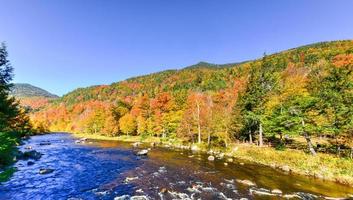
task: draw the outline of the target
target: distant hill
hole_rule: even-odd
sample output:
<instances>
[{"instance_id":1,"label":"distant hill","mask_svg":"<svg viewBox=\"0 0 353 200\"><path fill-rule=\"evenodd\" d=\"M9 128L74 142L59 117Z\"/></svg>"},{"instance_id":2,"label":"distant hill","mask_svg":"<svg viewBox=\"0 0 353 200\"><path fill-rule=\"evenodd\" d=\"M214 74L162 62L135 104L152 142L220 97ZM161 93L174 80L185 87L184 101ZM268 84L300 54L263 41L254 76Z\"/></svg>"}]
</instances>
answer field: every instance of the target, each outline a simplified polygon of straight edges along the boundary
<instances>
[{"instance_id":1,"label":"distant hill","mask_svg":"<svg viewBox=\"0 0 353 200\"><path fill-rule=\"evenodd\" d=\"M47 91L38 87L25 83L15 83L11 89L10 95L14 96L18 98L28 98L37 97L54 98L58 98L58 96Z\"/></svg>"}]
</instances>

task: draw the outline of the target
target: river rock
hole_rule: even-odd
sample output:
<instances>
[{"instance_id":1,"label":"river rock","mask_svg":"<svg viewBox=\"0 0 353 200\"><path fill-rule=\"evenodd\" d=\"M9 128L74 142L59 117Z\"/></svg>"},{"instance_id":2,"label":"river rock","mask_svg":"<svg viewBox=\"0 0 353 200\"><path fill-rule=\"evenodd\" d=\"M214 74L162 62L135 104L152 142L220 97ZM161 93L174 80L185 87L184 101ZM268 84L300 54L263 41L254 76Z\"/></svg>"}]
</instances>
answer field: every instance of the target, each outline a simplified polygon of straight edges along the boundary
<instances>
[{"instance_id":1,"label":"river rock","mask_svg":"<svg viewBox=\"0 0 353 200\"><path fill-rule=\"evenodd\" d=\"M278 189L274 189L270 192L274 194L281 195L282 193L282 191Z\"/></svg>"},{"instance_id":2,"label":"river rock","mask_svg":"<svg viewBox=\"0 0 353 200\"><path fill-rule=\"evenodd\" d=\"M43 174L42 175L51 173L55 170L53 169L48 168L46 169L41 169L39 170L39 174Z\"/></svg>"},{"instance_id":3,"label":"river rock","mask_svg":"<svg viewBox=\"0 0 353 200\"><path fill-rule=\"evenodd\" d=\"M46 145L50 145L52 144L48 141L42 141L44 142L40 142L39 145L43 146Z\"/></svg>"},{"instance_id":4,"label":"river rock","mask_svg":"<svg viewBox=\"0 0 353 200\"><path fill-rule=\"evenodd\" d=\"M286 172L290 172L291 171L289 166L287 165L283 166L279 169L281 169Z\"/></svg>"},{"instance_id":5,"label":"river rock","mask_svg":"<svg viewBox=\"0 0 353 200\"><path fill-rule=\"evenodd\" d=\"M157 145L155 144L157 143L154 142L150 143L151 148L152 147L155 147Z\"/></svg>"},{"instance_id":6,"label":"river rock","mask_svg":"<svg viewBox=\"0 0 353 200\"><path fill-rule=\"evenodd\" d=\"M269 190L261 188L259 189L250 189L250 193L253 194L259 195L262 196L273 196L276 194L272 194Z\"/></svg>"},{"instance_id":7,"label":"river rock","mask_svg":"<svg viewBox=\"0 0 353 200\"><path fill-rule=\"evenodd\" d=\"M226 166L228 166L228 163L226 162L223 164Z\"/></svg>"},{"instance_id":8,"label":"river rock","mask_svg":"<svg viewBox=\"0 0 353 200\"><path fill-rule=\"evenodd\" d=\"M32 146L26 146L25 149L27 150L31 150L32 148Z\"/></svg>"},{"instance_id":9,"label":"river rock","mask_svg":"<svg viewBox=\"0 0 353 200\"><path fill-rule=\"evenodd\" d=\"M149 151L146 149L144 149L139 151L135 154L138 156L146 156L147 155Z\"/></svg>"},{"instance_id":10,"label":"river rock","mask_svg":"<svg viewBox=\"0 0 353 200\"><path fill-rule=\"evenodd\" d=\"M257 185L253 182L249 180L244 179L246 180L236 180L237 182L248 186L255 186Z\"/></svg>"},{"instance_id":11,"label":"river rock","mask_svg":"<svg viewBox=\"0 0 353 200\"><path fill-rule=\"evenodd\" d=\"M137 175L136 177L126 177L124 181L124 183L129 183L131 181L138 179Z\"/></svg>"},{"instance_id":12,"label":"river rock","mask_svg":"<svg viewBox=\"0 0 353 200\"><path fill-rule=\"evenodd\" d=\"M209 162L210 161L214 161L215 159L215 157L211 155L211 156L208 157Z\"/></svg>"},{"instance_id":13,"label":"river rock","mask_svg":"<svg viewBox=\"0 0 353 200\"><path fill-rule=\"evenodd\" d=\"M233 162L233 158L228 158L227 161L229 162Z\"/></svg>"},{"instance_id":14,"label":"river rock","mask_svg":"<svg viewBox=\"0 0 353 200\"><path fill-rule=\"evenodd\" d=\"M133 147L137 147L141 145L141 142L136 142L132 144Z\"/></svg>"},{"instance_id":15,"label":"river rock","mask_svg":"<svg viewBox=\"0 0 353 200\"><path fill-rule=\"evenodd\" d=\"M32 161L28 161L27 164L28 166L36 164Z\"/></svg>"},{"instance_id":16,"label":"river rock","mask_svg":"<svg viewBox=\"0 0 353 200\"><path fill-rule=\"evenodd\" d=\"M42 154L34 150L30 150L32 151L28 151L24 152L21 154L19 156L20 159L24 159L25 160L30 159L39 160L41 158Z\"/></svg>"}]
</instances>

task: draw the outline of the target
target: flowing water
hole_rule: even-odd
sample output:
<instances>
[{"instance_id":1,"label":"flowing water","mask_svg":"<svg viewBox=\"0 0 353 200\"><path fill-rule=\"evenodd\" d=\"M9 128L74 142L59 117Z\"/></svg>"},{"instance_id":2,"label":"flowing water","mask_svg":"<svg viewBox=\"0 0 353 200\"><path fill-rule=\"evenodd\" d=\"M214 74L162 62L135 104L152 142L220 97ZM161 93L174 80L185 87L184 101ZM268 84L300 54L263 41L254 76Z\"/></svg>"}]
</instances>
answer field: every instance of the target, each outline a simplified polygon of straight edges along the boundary
<instances>
[{"instance_id":1,"label":"flowing water","mask_svg":"<svg viewBox=\"0 0 353 200\"><path fill-rule=\"evenodd\" d=\"M75 138L68 134L60 133L32 137L21 147L21 151L27 151L23 148L30 146L37 151L43 154L41 158L32 165L28 165L28 161L20 160L14 165L19 169L9 181L0 185L0 199L33 200L41 199L45 200L90 199L114 199L118 200L133 199L238 199L323 199L327 197L339 197L349 199L353 192L353 188L334 183L296 175L288 174L275 170L269 167L237 160L224 165L225 160L208 161L207 155L195 153L190 151L174 150L163 148L152 148L147 157L139 157L135 155L131 143L127 143L112 141L96 141L90 140L83 144L75 144ZM41 168L55 169L51 174L39 174ZM239 180L250 180L257 186L249 186L239 182ZM270 191L277 188L282 191L282 195L273 195ZM41 142L49 141L51 145L40 145Z\"/></svg>"}]
</instances>

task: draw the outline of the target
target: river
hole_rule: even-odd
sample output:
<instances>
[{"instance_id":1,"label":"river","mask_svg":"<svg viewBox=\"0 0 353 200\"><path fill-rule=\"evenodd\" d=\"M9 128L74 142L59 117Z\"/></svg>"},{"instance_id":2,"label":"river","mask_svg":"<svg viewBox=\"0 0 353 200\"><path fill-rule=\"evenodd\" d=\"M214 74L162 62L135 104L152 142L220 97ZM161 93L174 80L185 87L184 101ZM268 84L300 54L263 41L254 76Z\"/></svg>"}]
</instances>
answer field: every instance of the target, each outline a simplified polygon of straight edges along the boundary
<instances>
[{"instance_id":1,"label":"river","mask_svg":"<svg viewBox=\"0 0 353 200\"><path fill-rule=\"evenodd\" d=\"M229 199L323 199L327 197L342 197L347 198L353 194L353 188L335 183L281 172L268 167L239 160L235 160L225 165L223 160L208 161L207 155L200 153L194 153L190 151L162 148L152 148L147 157L139 157L135 155L131 143L112 141L98 141L90 140L82 144L76 144L75 139L70 134L59 133L47 135L34 136L27 140L20 148L23 152L29 146L44 155L32 165L28 165L28 160L20 160L15 165L18 169L10 180L0 185L0 199L31 200L67 200L114 199L118 200L133 199ZM42 169L54 169L53 173L43 174L38 172ZM257 186L248 186L238 180L249 180ZM274 189L282 190L282 194L274 196L270 191ZM39 145L44 142L49 142L49 145Z\"/></svg>"}]
</instances>

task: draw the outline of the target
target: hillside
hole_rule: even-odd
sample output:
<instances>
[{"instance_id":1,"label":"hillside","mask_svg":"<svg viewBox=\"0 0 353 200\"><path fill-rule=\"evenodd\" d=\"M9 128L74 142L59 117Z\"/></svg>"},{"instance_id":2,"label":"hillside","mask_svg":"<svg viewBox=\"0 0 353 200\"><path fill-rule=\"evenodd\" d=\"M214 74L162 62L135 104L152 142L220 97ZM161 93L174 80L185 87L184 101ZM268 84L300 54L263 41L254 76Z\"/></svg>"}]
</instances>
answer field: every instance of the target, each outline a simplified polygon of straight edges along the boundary
<instances>
[{"instance_id":1,"label":"hillside","mask_svg":"<svg viewBox=\"0 0 353 200\"><path fill-rule=\"evenodd\" d=\"M177 138L187 141L205 141L224 145L235 139L244 140L249 140L251 135L253 140L260 140L258 128L260 123L265 133L264 140L269 140L271 136L278 135L297 136L301 134L301 119L305 119L310 134L327 135L331 137L342 136L350 133L351 127L348 122L337 127L333 127L332 116L334 112L341 112L332 107L334 103L341 101L342 109L349 104L352 76L350 72L353 61L353 40L345 41L322 42L291 49L246 62L222 65L218 65L201 62L196 65L179 70L168 70L143 76L135 77L109 85L103 85L77 89L56 100L38 112L32 113L32 119L39 125L54 131L64 131L80 133L100 134L113 136L123 134L133 135L160 136L171 138ZM345 85L335 86L336 82L332 83L333 78L349 82ZM331 87L344 87L341 93L335 94ZM310 101L313 106L309 107L304 107L306 101ZM350 116L346 111L342 111L345 115Z\"/></svg>"},{"instance_id":2,"label":"hillside","mask_svg":"<svg viewBox=\"0 0 353 200\"><path fill-rule=\"evenodd\" d=\"M54 98L58 98L58 96L47 91L41 88L25 83L16 83L12 86L10 95L14 96L18 98L26 98L39 97Z\"/></svg>"}]
</instances>

